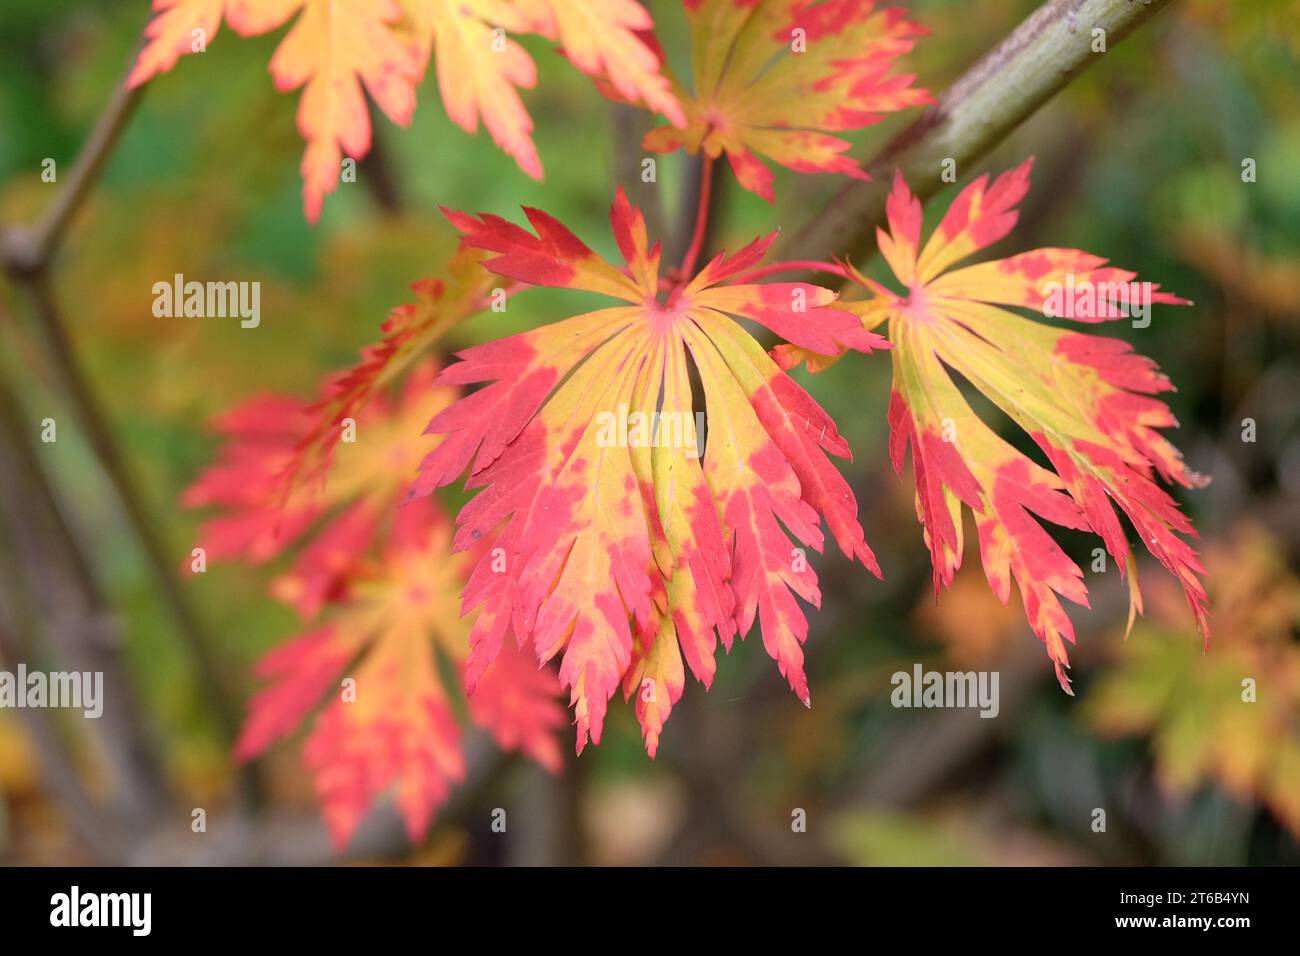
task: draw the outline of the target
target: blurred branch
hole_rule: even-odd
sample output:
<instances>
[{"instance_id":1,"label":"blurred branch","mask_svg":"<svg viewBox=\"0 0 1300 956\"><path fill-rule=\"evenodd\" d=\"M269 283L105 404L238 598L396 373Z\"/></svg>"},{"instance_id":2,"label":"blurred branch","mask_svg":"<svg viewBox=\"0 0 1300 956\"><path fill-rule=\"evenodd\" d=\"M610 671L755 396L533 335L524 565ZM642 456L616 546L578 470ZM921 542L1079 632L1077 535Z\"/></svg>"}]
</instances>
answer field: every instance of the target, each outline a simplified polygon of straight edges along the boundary
<instances>
[{"instance_id":1,"label":"blurred branch","mask_svg":"<svg viewBox=\"0 0 1300 956\"><path fill-rule=\"evenodd\" d=\"M119 784L119 813L137 829L145 827L168 802L167 790L154 754L153 743L140 721L133 690L122 666L118 636L97 580L66 521L51 486L25 436L25 417L4 376L0 376L0 477L7 492L0 499L23 573L43 608L43 630L54 641L68 667L103 675L103 714L94 724L95 736ZM14 657L33 644L30 639L6 643L5 657ZM72 793L74 818L82 817L77 796ZM54 737L47 735L40 739L52 745ZM49 769L56 772L60 763L52 762Z\"/></svg>"},{"instance_id":2,"label":"blurred branch","mask_svg":"<svg viewBox=\"0 0 1300 956\"><path fill-rule=\"evenodd\" d=\"M999 674L999 719L984 719L974 710L948 709L921 716L897 734L882 757L871 765L869 771L856 785L850 797L851 802L880 807L901 808L914 806L939 788L961 767L979 758L984 749L1006 726L1049 680L1055 683L1051 668L1046 666L1042 644L1026 629L1013 640L1008 651L989 665L988 670Z\"/></svg>"},{"instance_id":3,"label":"blurred branch","mask_svg":"<svg viewBox=\"0 0 1300 956\"><path fill-rule=\"evenodd\" d=\"M376 204L383 214L390 217L400 214L402 210L402 192L390 158L388 148L381 132L382 126L377 122L378 118L373 103L368 103L372 132L370 150L360 163L362 177Z\"/></svg>"},{"instance_id":4,"label":"blurred branch","mask_svg":"<svg viewBox=\"0 0 1300 956\"><path fill-rule=\"evenodd\" d=\"M1042 687L1049 684L1058 693L1054 671L1047 660L1042 643L1027 627L1021 627L1006 651L982 670L999 673L998 712L996 719L983 718L974 710L955 708L923 714L893 738L888 748L842 796L844 806L864 805L894 808L912 807L940 789L956 771L977 759L1036 700ZM1088 617L1088 637L1071 647L1071 670L1075 674L1105 653L1104 636L1114 627L1121 626L1128 609L1127 589L1112 586L1094 593Z\"/></svg>"},{"instance_id":5,"label":"blurred branch","mask_svg":"<svg viewBox=\"0 0 1300 956\"><path fill-rule=\"evenodd\" d=\"M238 714L220 682L218 666L210 649L213 643L184 591L176 573L182 562L170 553L115 440L113 428L103 411L104 403L96 394L76 355L46 275L42 271L27 279L27 287L64 389L63 395L71 404L85 432L89 444L111 485L146 557L161 596L178 623L180 631L198 671L200 686L226 737L233 740L238 728Z\"/></svg>"},{"instance_id":6,"label":"blurred branch","mask_svg":"<svg viewBox=\"0 0 1300 956\"><path fill-rule=\"evenodd\" d=\"M29 295L62 386L77 415L96 456L147 559L156 584L176 622L198 672L200 686L226 738L233 741L238 725L238 713L221 683L211 647L213 643L175 574L180 563L171 556L125 463L107 416L76 356L49 281L49 270L69 227L142 98L142 88L127 91L124 80L117 85L47 214L32 228L0 230L0 266ZM243 778L245 795L254 798L257 788L255 776L251 770Z\"/></svg>"},{"instance_id":7,"label":"blurred branch","mask_svg":"<svg viewBox=\"0 0 1300 956\"><path fill-rule=\"evenodd\" d=\"M36 226L26 229L0 230L0 262L10 275L20 279L45 272L57 251L74 216L81 206L143 96L144 86L127 91L124 80L116 86L75 162L71 171L46 214Z\"/></svg>"},{"instance_id":8,"label":"blurred branch","mask_svg":"<svg viewBox=\"0 0 1300 956\"><path fill-rule=\"evenodd\" d=\"M51 791L67 810L72 827L90 851L92 859L105 864L117 862L121 858L120 833L105 825L101 812L80 782L75 763L48 710L39 708L22 708L21 714L40 762L42 776ZM31 660L30 644L18 635L30 633L32 614L17 586L19 571L15 560L17 548L13 546L7 528L0 526L0 538L8 547L0 552L0 661L13 668L18 662Z\"/></svg>"},{"instance_id":9,"label":"blurred branch","mask_svg":"<svg viewBox=\"0 0 1300 956\"><path fill-rule=\"evenodd\" d=\"M776 258L825 260L837 255L860 259L875 249L874 227L883 223L886 198L892 186L894 169L899 170L922 202L943 188L943 161L954 160L959 171L989 151L1061 89L1104 54L1093 52L1093 29L1104 29L1107 50L1168 5L1173 0L1049 0L964 74L923 115L864 166L873 180L845 186L815 217L777 251Z\"/></svg>"},{"instance_id":10,"label":"blurred branch","mask_svg":"<svg viewBox=\"0 0 1300 956\"><path fill-rule=\"evenodd\" d=\"M746 775L745 763L763 744L760 728L743 708L719 706L720 702L699 694L684 696L672 713L675 724L671 747L662 749L657 759L677 772L687 790L687 811L669 842L664 846L654 862L660 866L681 866L725 860L763 866L823 866L834 862L819 841L790 827L792 807L780 806L781 800L766 793L758 808L746 799L746 788L753 785ZM815 794L797 801L808 814L821 814ZM756 686L752 683L735 689L748 698ZM752 671L760 681L763 668Z\"/></svg>"},{"instance_id":11,"label":"blurred branch","mask_svg":"<svg viewBox=\"0 0 1300 956\"><path fill-rule=\"evenodd\" d=\"M656 172L651 182L647 183L643 177L642 163L647 158L641 144L645 132L653 125L645 110L620 103L611 103L611 125L613 144L612 170L615 185L622 185L633 204L642 209L647 222L648 234L652 236L667 236L657 170L658 157L654 157ZM675 261L672 257L665 261Z\"/></svg>"}]
</instances>

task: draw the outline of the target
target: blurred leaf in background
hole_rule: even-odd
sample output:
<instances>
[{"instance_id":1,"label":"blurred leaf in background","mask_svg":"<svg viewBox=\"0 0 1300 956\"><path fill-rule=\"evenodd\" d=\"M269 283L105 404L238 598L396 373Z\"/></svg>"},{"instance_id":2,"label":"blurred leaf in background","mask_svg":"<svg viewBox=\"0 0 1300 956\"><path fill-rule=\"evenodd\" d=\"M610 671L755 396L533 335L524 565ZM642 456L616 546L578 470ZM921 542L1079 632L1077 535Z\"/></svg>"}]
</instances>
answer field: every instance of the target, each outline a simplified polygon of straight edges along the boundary
<instances>
[{"instance_id":1,"label":"blurred leaf in background","mask_svg":"<svg viewBox=\"0 0 1300 956\"><path fill-rule=\"evenodd\" d=\"M1207 550L1216 614L1216 634L1209 652L1203 651L1187 621L1164 587L1152 599L1155 622L1136 627L1092 692L1083 712L1090 725L1109 735L1143 735L1149 739L1160 784L1183 795L1213 783L1239 801L1265 804L1294 834L1300 835L1300 643L1295 639L1300 622L1300 580L1288 568L1278 541L1258 526L1245 524L1236 528L1230 540L1216 542Z\"/></svg>"}]
</instances>

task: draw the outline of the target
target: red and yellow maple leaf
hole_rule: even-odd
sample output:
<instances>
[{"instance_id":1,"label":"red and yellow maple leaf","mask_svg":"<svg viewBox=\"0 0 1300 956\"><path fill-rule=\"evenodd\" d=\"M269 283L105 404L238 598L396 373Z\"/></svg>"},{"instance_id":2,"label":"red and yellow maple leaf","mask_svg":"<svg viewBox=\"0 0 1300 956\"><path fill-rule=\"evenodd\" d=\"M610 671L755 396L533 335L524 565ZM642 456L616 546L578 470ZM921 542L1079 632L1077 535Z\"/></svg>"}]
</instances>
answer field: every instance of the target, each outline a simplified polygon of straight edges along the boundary
<instances>
[{"instance_id":1,"label":"red and yellow maple leaf","mask_svg":"<svg viewBox=\"0 0 1300 956\"><path fill-rule=\"evenodd\" d=\"M224 512L204 522L199 539L210 559L240 558L259 563L283 553L290 545L311 537L288 572L277 580L274 591L308 617L337 596L391 514L431 443L419 433L429 416L452 403L456 390L430 387L437 366L427 363L410 374L396 399L381 391L373 395L366 406L355 411L355 420L331 430L335 448L328 473L318 472L318 481L292 483L292 469L302 454L303 444L321 428L318 405L278 394L256 397L218 418L214 427L228 439L218 461L206 469L181 498L188 507L217 507ZM329 398L332 380L327 380L325 394Z\"/></svg>"},{"instance_id":2,"label":"red and yellow maple leaf","mask_svg":"<svg viewBox=\"0 0 1300 956\"><path fill-rule=\"evenodd\" d=\"M732 257L721 255L660 298L660 247L649 248L643 218L619 189L610 217L625 269L606 263L559 222L539 210L525 209L536 235L495 216L448 212L467 244L499 254L484 265L518 282L599 292L624 303L465 350L437 379L444 386L487 383L431 419L428 431L446 436L425 461L413 495L447 484L468 468L470 486L484 488L459 514L455 545L460 550L497 535L466 586L463 608L480 608L471 639L469 682L497 655L509 630L543 661L560 655L560 675L576 711L579 751L588 739L599 742L607 701L627 679L639 685L638 710L653 755L663 718L682 691L682 660L707 687L713 676L715 642L746 634L758 615L765 646L802 701L809 700L801 649L808 625L793 595L818 603L817 577L786 534L821 551L823 516L844 553L877 570L856 517L857 505L846 482L825 456L850 454L833 421L732 317L751 319L794 343L821 353L886 345L848 313L830 307L834 293L803 283L721 284L756 264L776 236L756 241ZM708 426L704 437L691 396L690 365L702 381Z\"/></svg>"},{"instance_id":3,"label":"red and yellow maple leaf","mask_svg":"<svg viewBox=\"0 0 1300 956\"><path fill-rule=\"evenodd\" d=\"M437 322L435 287L425 285L424 305L395 311L400 321L385 343L364 353L378 374L351 405L355 442L333 430L339 449L322 462L316 482L294 482L289 468L322 423L321 406L278 396L255 399L224 416L217 426L231 438L220 459L185 493L186 504L225 507L229 512L204 524L203 541L212 557L269 558L306 539L290 570L273 581L272 591L309 619L325 612L324 622L267 655L257 670L271 684L256 696L235 753L249 759L294 730L339 681L350 663L355 699L341 697L321 713L304 749L333 838L342 845L375 799L392 786L412 839L419 837L464 771L458 722L437 673L434 647L463 671L470 629L455 606L473 556L449 560L451 526L432 499L400 510L397 502L431 443L419 433L431 414L448 405L456 390L431 386L437 367L429 361L411 371L396 400L373 387L414 338L401 334ZM555 674L532 664L513 648L476 677L469 715L506 749L519 749L554 772L561 762L553 731L565 721ZM330 402L339 378L327 379L325 409L338 411Z\"/></svg>"},{"instance_id":4,"label":"red and yellow maple leaf","mask_svg":"<svg viewBox=\"0 0 1300 956\"><path fill-rule=\"evenodd\" d=\"M685 124L683 114L652 48L637 33L653 29L653 19L636 0L401 0L411 16L415 37L426 61L432 51L445 108L450 118L469 133L476 131L479 115L494 142L535 179L542 179L543 169L530 135L534 125L516 90L535 86L536 70L530 56L504 33L536 33L559 43L567 58L584 73L612 84L630 102L638 102L665 114L677 125Z\"/></svg>"},{"instance_id":5,"label":"red and yellow maple leaf","mask_svg":"<svg viewBox=\"0 0 1300 956\"><path fill-rule=\"evenodd\" d=\"M869 329L887 321L895 375L889 410L891 458L900 473L910 444L917 486L917 511L933 561L936 587L950 584L963 556L963 505L974 513L984 569L991 588L1005 603L1015 579L1030 624L1051 655L1061 685L1068 691L1066 642L1074 642L1073 626L1058 597L1088 606L1082 572L1035 519L1097 533L1129 582L1132 616L1142 608L1132 553L1112 502L1126 515L1150 553L1178 579L1208 641L1205 591L1198 577L1204 570L1183 535L1196 535L1190 523L1154 476L1193 489L1207 480L1186 468L1180 453L1155 429L1177 425L1168 407L1154 396L1173 387L1152 361L1134 353L1127 343L1032 321L1007 309L1014 307L1091 323L1116 318L1153 303L1188 304L1085 251L1047 248L951 270L955 264L1006 236L1017 222L1017 206L1028 190L1031 160L991 183L984 176L960 192L923 248L920 243L921 207L899 174L886 204L890 231L878 230L878 247L904 291L899 294L853 271L875 298L852 304ZM1051 467L1045 467L1005 442L974 412L952 378L954 372L980 391L1033 439ZM780 351L784 365L809 356L788 348ZM810 367L826 363L811 356Z\"/></svg>"},{"instance_id":6,"label":"red and yellow maple leaf","mask_svg":"<svg viewBox=\"0 0 1300 956\"><path fill-rule=\"evenodd\" d=\"M347 600L336 608L323 625L271 652L257 668L269 685L255 696L235 751L238 759L250 759L293 731L332 691L338 695L319 715L303 749L334 842L344 844L375 800L391 788L413 842L425 833L436 810L466 773L458 722L438 675L437 653L461 667L468 651L468 624L459 616L456 605L468 561L447 559L452 529L431 498L400 510L379 560L358 576ZM517 650L500 656L479 680L471 708L472 719L489 730L503 747L522 750L554 772L561 759L552 731L564 721L554 674L522 662Z\"/></svg>"},{"instance_id":7,"label":"red and yellow maple leaf","mask_svg":"<svg viewBox=\"0 0 1300 956\"><path fill-rule=\"evenodd\" d=\"M204 523L202 537L208 556L219 559L241 557L256 563L273 558L323 520L324 525L290 571L275 583L274 591L309 617L344 585L348 571L366 549L432 443L418 434L428 415L452 401L454 391L429 387L438 369L427 357L434 344L451 328L487 305L488 287L494 277L480 266L481 253L462 247L448 263L444 278L423 279L412 286L417 301L394 307L383 324L381 341L364 347L356 364L323 380L318 397L309 403L284 395L261 395L220 416L214 427L229 440L220 457L184 494L182 501L190 507L216 506L227 512ZM403 375L408 376L394 397L391 390ZM337 457L343 460L331 474Z\"/></svg>"},{"instance_id":8,"label":"red and yellow maple leaf","mask_svg":"<svg viewBox=\"0 0 1300 956\"><path fill-rule=\"evenodd\" d=\"M447 265L446 278L428 278L411 285L417 300L394 307L381 327L382 339L363 348L359 359L352 367L328 379L322 389L322 397L307 408L312 424L297 441L292 455L283 472L282 494L289 495L297 483L322 479L339 445L339 435L348 419L356 420L372 398L408 372L455 325L487 307L493 276L481 267L479 251L462 247Z\"/></svg>"},{"instance_id":9,"label":"red and yellow maple leaf","mask_svg":"<svg viewBox=\"0 0 1300 956\"><path fill-rule=\"evenodd\" d=\"M172 68L182 55L202 50L217 34L223 17L235 32L245 37L265 34L298 17L270 60L270 72L279 91L303 90L298 109L298 128L307 145L301 166L305 212L311 222L318 220L324 198L338 186L343 156L359 159L368 154L372 136L366 92L395 124L407 126L415 108L415 90L433 58L447 115L470 134L476 131L480 118L493 140L531 177L541 179L543 169L532 139L532 122L517 90L535 86L536 68L529 54L506 33L537 32L561 42L570 60L585 72L614 84L622 93L684 124L680 106L659 71L656 54L636 33L654 26L647 12L632 0L241 0L154 0L155 16L146 29L146 42L127 81L133 88Z\"/></svg>"},{"instance_id":10,"label":"red and yellow maple leaf","mask_svg":"<svg viewBox=\"0 0 1300 956\"><path fill-rule=\"evenodd\" d=\"M299 15L270 61L270 72L279 91L303 90L298 109L298 128L307 145L300 169L304 180L303 195L307 219L318 220L324 196L334 191L339 180L343 155L361 159L369 151L371 140L369 112L362 87L391 120L407 126L415 108L415 88L424 73L417 46L397 29L405 14L397 0L153 0L157 15L146 29L147 40L127 81L132 88L171 68L181 55L202 50L217 34L222 15L235 32L247 37L266 34ZM196 43L195 30L201 30L202 44Z\"/></svg>"},{"instance_id":11,"label":"red and yellow maple leaf","mask_svg":"<svg viewBox=\"0 0 1300 956\"><path fill-rule=\"evenodd\" d=\"M868 178L858 163L844 154L851 144L831 133L861 128L879 121L884 114L931 100L925 91L911 87L912 76L891 74L896 63L925 31L896 8L879 8L872 0L686 0L692 36L692 92L675 83L689 123L684 130L664 126L647 134L645 148L666 153L681 148L716 159L724 153L742 186L773 202L773 173L757 156L797 171L838 173L861 179Z\"/></svg>"},{"instance_id":12,"label":"red and yellow maple leaf","mask_svg":"<svg viewBox=\"0 0 1300 956\"><path fill-rule=\"evenodd\" d=\"M584 73L607 84L622 101L641 104L664 115L677 127L686 126L686 117L669 79L663 75L661 60L653 33L654 21L638 0L512 0L527 18L532 30L560 44L567 58Z\"/></svg>"}]
</instances>

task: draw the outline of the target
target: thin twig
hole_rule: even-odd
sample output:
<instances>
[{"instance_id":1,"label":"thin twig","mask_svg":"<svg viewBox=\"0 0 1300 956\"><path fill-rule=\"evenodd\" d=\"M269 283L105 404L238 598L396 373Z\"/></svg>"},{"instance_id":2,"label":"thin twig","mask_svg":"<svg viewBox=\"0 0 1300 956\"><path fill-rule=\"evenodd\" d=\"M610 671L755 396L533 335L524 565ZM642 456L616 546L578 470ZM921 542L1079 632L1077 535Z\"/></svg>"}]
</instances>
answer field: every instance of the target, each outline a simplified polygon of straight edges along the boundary
<instances>
[{"instance_id":1,"label":"thin twig","mask_svg":"<svg viewBox=\"0 0 1300 956\"><path fill-rule=\"evenodd\" d=\"M145 86L127 90L124 81L116 86L52 205L36 226L29 229L16 229L1 235L0 256L7 272L15 276L33 275L47 270L62 241L73 218L81 206L143 96Z\"/></svg>"},{"instance_id":2,"label":"thin twig","mask_svg":"<svg viewBox=\"0 0 1300 956\"><path fill-rule=\"evenodd\" d=\"M711 196L714 177L714 164L712 159L705 154L700 162L699 171L699 186L694 218L694 227L690 243L685 251L679 271L683 283L689 281L706 239L711 213Z\"/></svg>"}]
</instances>

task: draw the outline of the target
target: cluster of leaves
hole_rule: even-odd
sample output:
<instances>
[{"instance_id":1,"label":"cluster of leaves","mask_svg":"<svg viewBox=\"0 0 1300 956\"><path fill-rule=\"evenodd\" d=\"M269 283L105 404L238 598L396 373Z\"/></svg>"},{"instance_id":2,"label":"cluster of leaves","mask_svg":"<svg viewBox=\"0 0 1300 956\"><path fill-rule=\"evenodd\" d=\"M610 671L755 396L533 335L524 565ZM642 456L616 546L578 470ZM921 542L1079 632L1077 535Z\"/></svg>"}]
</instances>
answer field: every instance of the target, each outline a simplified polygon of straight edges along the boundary
<instances>
[{"instance_id":1,"label":"cluster of leaves","mask_svg":"<svg viewBox=\"0 0 1300 956\"><path fill-rule=\"evenodd\" d=\"M694 47L694 92L664 70L650 15L636 0L154 0L155 15L127 84L135 87L173 68L181 56L203 50L224 21L241 36L258 36L295 22L271 59L270 70L278 90L303 89L297 123L307 146L301 166L305 211L310 222L318 220L324 197L336 188L343 156L360 159L369 152L372 134L366 92L394 123L408 125L415 107L415 92L431 60L436 60L439 90L449 118L473 134L480 119L496 144L537 180L544 170L531 136L532 121L517 91L536 84L536 65L510 35L537 34L560 44L563 54L613 99L643 106L665 116L671 124L647 135L646 148L660 152L703 150L714 159L725 152L742 185L772 200L772 175L755 152L794 170L836 172L864 179L860 166L842 154L850 144L828 133L868 126L887 112L929 101L926 92L911 87L912 76L891 74L893 66L923 31L896 9L878 9L874 0L686 0Z\"/></svg>"},{"instance_id":2,"label":"cluster of leaves","mask_svg":"<svg viewBox=\"0 0 1300 956\"><path fill-rule=\"evenodd\" d=\"M618 189L610 219L621 262L608 262L548 213L525 208L531 231L495 215L445 211L463 240L448 283L418 285L419 303L397 310L356 367L330 380L313 406L269 398L239 409L218 425L231 437L223 461L192 488L188 503L227 509L208 529L213 552L263 559L325 522L275 591L325 623L270 656L239 753L249 757L294 727L356 657L373 703L330 706L306 749L336 834L346 836L369 801L393 782L414 833L462 770L449 709L431 668L430 640L460 667L473 718L550 765L552 660L572 705L579 749L600 739L609 700L620 690L634 705L651 757L689 672L707 688L716 672L715 652L758 624L764 647L801 701L811 703L802 650L809 626L798 598L817 606L821 593L805 549L823 550L824 523L844 555L879 575L851 488L829 458L851 455L833 420L789 373L800 362L815 372L853 352L892 351L891 456L900 473L911 447L919 516L939 587L951 583L964 555L964 509L973 514L988 584L1005 604L1015 581L1030 625L1046 647L1064 689L1073 628L1059 598L1087 605L1081 572L1037 520L1098 534L1129 582L1133 617L1142 607L1134 557L1115 505L1181 586L1204 633L1206 600L1188 521L1156 479L1191 487L1203 484L1156 429L1176 424L1159 396L1170 382L1125 343L1035 321L1012 309L1043 313L1049 282L1107 290L1099 318L1124 315L1134 275L1083 251L1051 248L953 268L1012 232L1030 180L1028 163L989 182L985 176L961 191L923 246L921 205L898 176L878 243L900 290L871 280L849 264L822 266L865 296L848 302L818 284L761 280L799 264L761 263L776 233L696 267L704 220L681 265L665 267L640 213ZM254 34L305 8L271 67L283 86L309 81L302 108L309 216L334 180L339 148L363 151L368 132L359 84L399 120L423 59L391 51L436 47L444 99L456 119L480 109L493 136L530 172L537 171L524 122L492 113L515 101L490 85L532 80L512 46L489 70L474 51L498 22L553 35L609 95L659 109L673 124L650 132L647 148L704 153L705 178L724 152L740 185L771 200L774 177L759 155L793 170L865 176L836 135L929 98L893 67L922 31L899 13L866 0L686 0L692 35L692 87L661 72L645 11L635 4L550 0L348 3L163 0L135 79L170 67L186 11L200 8ZM480 309L494 273L518 290L537 285L591 292L616 303L468 349L430 380L410 368L451 324ZM335 26L354 41L366 35L349 16L384 34L358 59L303 66L304 49L347 51L352 45L304 39ZM957 379L984 395L1037 444L1038 459L1015 449L972 409ZM465 475L476 494L449 527L429 494ZM768 352L741 322L760 325L782 342ZM368 436L353 449L336 441L349 422ZM383 387L409 374L398 400ZM1183 302L1155 287L1154 302Z\"/></svg>"},{"instance_id":3,"label":"cluster of leaves","mask_svg":"<svg viewBox=\"0 0 1300 956\"><path fill-rule=\"evenodd\" d=\"M498 253L483 265L519 283L583 289L628 302L467 350L438 379L448 385L488 384L434 416L428 430L447 437L422 463L416 494L445 485L468 469L471 486L485 489L458 517L457 548L466 548L492 534L506 566L477 568L465 593L464 610L477 609L470 669L487 666L510 631L545 661L556 655L577 716L579 746L599 736L607 701L618 689L633 694L650 753L683 686L683 657L698 681L711 682L716 644L747 633L758 615L765 646L801 700L810 702L801 649L808 625L793 595L818 604L816 576L788 536L821 551L823 518L843 553L879 574L847 484L825 455L849 454L834 422L784 370L802 361L819 370L848 353L892 346L895 380L890 406L891 456L899 472L912 446L918 511L934 563L936 589L950 583L964 553L962 509L974 512L988 584L1005 604L1014 578L1030 625L1043 641L1064 689L1073 627L1059 599L1088 603L1082 572L1033 516L1098 534L1130 584L1131 618L1142 608L1133 555L1111 501L1128 517L1150 552L1176 576L1207 639L1202 567L1183 535L1193 529L1154 477L1193 487L1203 483L1155 428L1174 424L1168 408L1153 396L1171 387L1154 365L1121 342L1034 322L1003 307L1044 310L1043 285L1068 278L1125 297L1134 275L1079 250L1045 249L945 272L1011 231L1028 184L1029 163L989 183L984 177L962 190L924 248L920 245L921 208L899 177L887 207L891 231L880 235L881 250L906 292L896 293L848 268L870 297L847 304L815 284L747 282L774 235L672 283L663 297L658 247L648 248L643 219L619 191L610 219L625 265L615 269L547 214L526 210L535 235L492 215L449 214L469 246ZM689 371L702 382L708 428L704 452L656 433L612 447L601 439L601 413L617 408L656 426L694 418ZM1035 439L1046 465L1013 448L972 411L949 371L960 374ZM729 316L754 321L786 340L769 355ZM1100 315L1125 314L1118 299ZM1182 302L1155 287L1155 301ZM888 341L870 330L887 322Z\"/></svg>"},{"instance_id":4,"label":"cluster of leaves","mask_svg":"<svg viewBox=\"0 0 1300 956\"><path fill-rule=\"evenodd\" d=\"M678 125L685 122L681 108L661 74L657 54L639 35L654 26L649 14L634 0L154 0L155 16L146 29L146 42L127 81L135 87L172 68L183 55L204 50L223 22L241 36L259 36L294 22L270 61L270 72L279 91L303 90L296 120L307 147L301 165L305 214L313 223L319 217L324 197L337 187L343 155L359 160L370 151L372 131L366 93L390 120L405 127L414 113L417 88L431 60L436 60L438 84L448 116L469 133L475 133L480 119L494 141L532 178L542 178L542 165L531 137L532 122L517 90L536 85L534 60L508 34L538 34L559 43L567 59L588 75L598 76L621 96L662 113Z\"/></svg>"}]
</instances>

